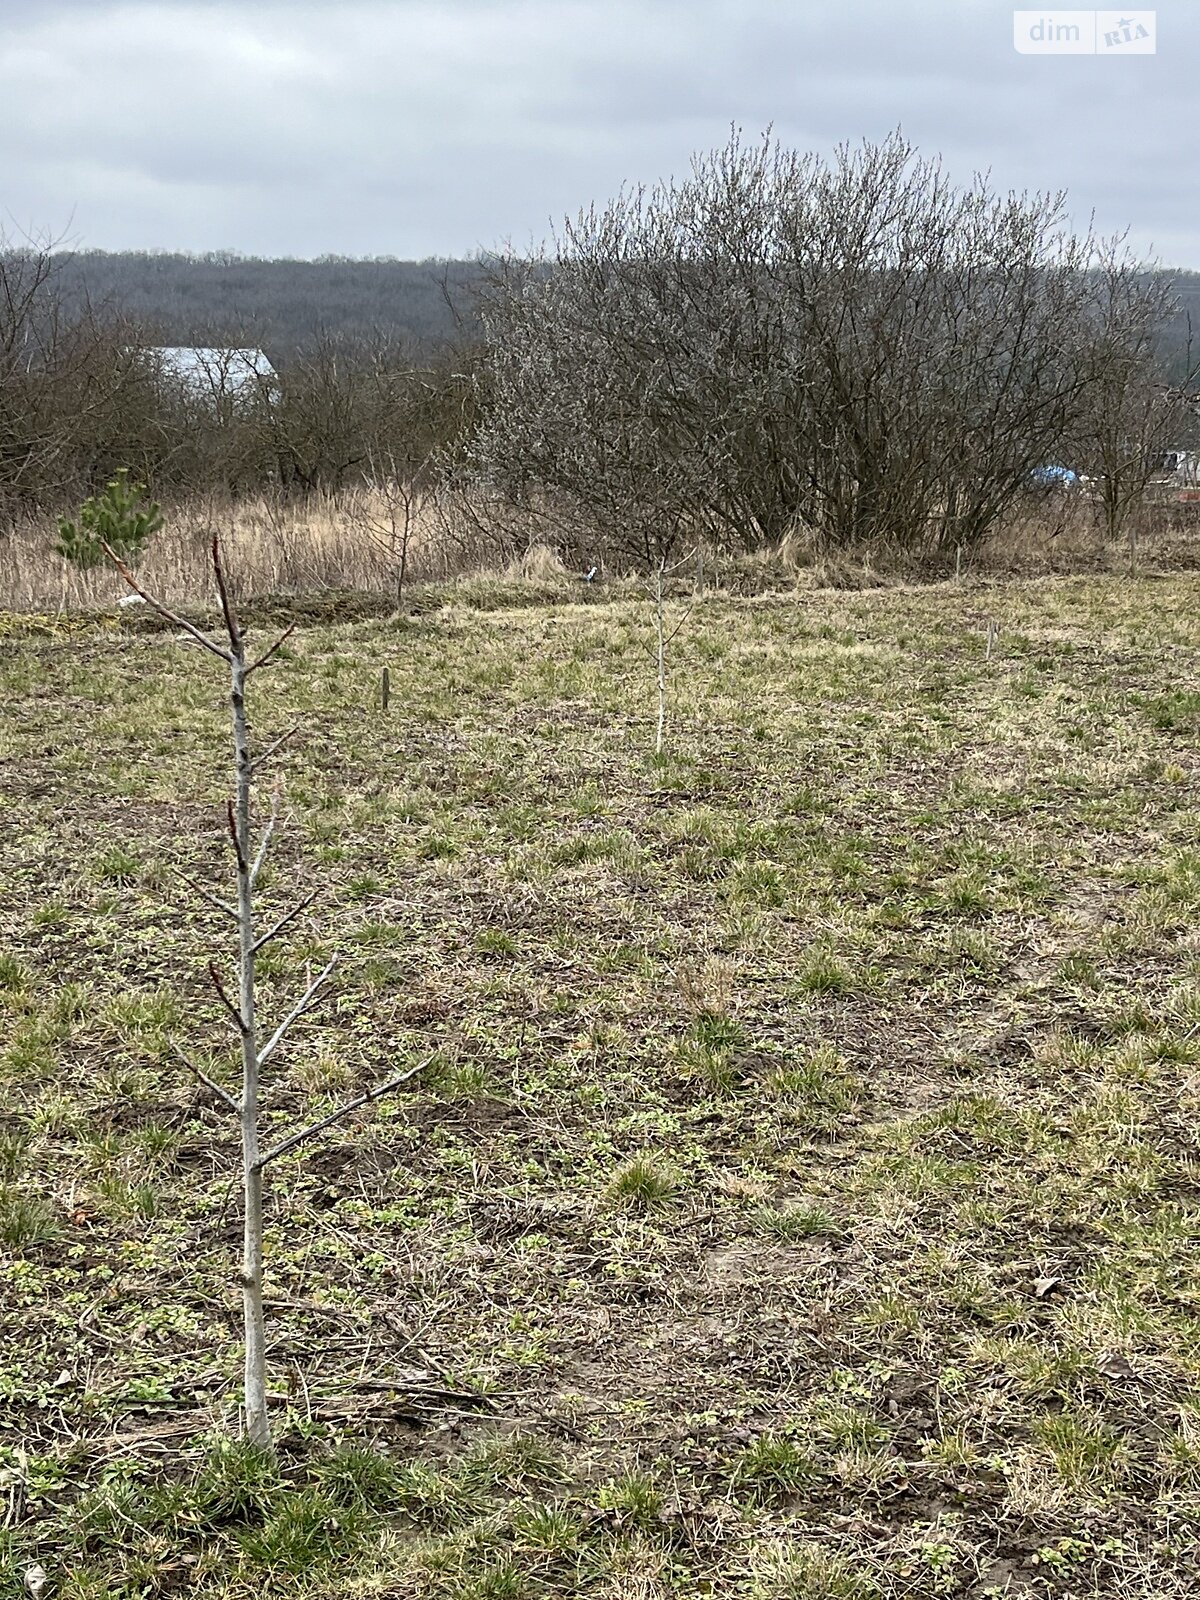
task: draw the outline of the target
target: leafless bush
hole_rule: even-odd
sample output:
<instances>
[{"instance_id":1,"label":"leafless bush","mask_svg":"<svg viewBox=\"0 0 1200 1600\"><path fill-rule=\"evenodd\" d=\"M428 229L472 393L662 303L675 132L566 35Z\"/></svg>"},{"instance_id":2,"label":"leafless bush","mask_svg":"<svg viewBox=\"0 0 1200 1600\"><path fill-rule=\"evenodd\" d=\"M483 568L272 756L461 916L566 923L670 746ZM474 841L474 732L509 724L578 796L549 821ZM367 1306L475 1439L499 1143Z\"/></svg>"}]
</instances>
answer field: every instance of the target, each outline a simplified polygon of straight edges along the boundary
<instances>
[{"instance_id":1,"label":"leafless bush","mask_svg":"<svg viewBox=\"0 0 1200 1600\"><path fill-rule=\"evenodd\" d=\"M1132 558L1135 551L1139 517L1162 453L1178 445L1192 427L1200 362L1194 361L1189 343L1182 381L1174 386L1163 383L1159 369L1158 334L1173 305L1165 282L1132 280L1119 261L1106 261L1101 269L1107 281L1097 333L1097 354L1091 402L1081 418L1075 459L1094 485L1094 507L1107 539L1114 544L1126 533Z\"/></svg>"},{"instance_id":2,"label":"leafless bush","mask_svg":"<svg viewBox=\"0 0 1200 1600\"><path fill-rule=\"evenodd\" d=\"M0 234L0 516L10 520L29 508L57 501L62 509L91 475L102 478L130 460L109 450L117 414L143 419L147 388L128 353L124 326L111 320L103 324L87 306L68 316L58 285L57 240L45 234L15 242Z\"/></svg>"},{"instance_id":3,"label":"leafless bush","mask_svg":"<svg viewBox=\"0 0 1200 1600\"><path fill-rule=\"evenodd\" d=\"M350 502L350 514L358 533L380 553L394 577L394 586L398 600L403 594L415 524L418 494L415 480L390 456L384 463L372 462L362 484L353 491Z\"/></svg>"},{"instance_id":4,"label":"leafless bush","mask_svg":"<svg viewBox=\"0 0 1200 1600\"><path fill-rule=\"evenodd\" d=\"M842 149L831 163L790 152L769 138L749 149L736 136L679 182L628 192L568 223L552 255L496 261L481 306L485 354L478 382L480 418L468 456L478 476L517 506L555 494L584 522L604 525L612 541L653 568L685 539L708 538L748 550L779 541L800 520L826 549L878 544L953 549L976 543L1019 494L1030 472L1073 438L1127 338L1120 310L1135 309L1139 328L1161 315L1161 297L1119 245L1065 228L1064 195L995 195L982 179L962 191L897 135L882 144Z\"/></svg>"},{"instance_id":5,"label":"leafless bush","mask_svg":"<svg viewBox=\"0 0 1200 1600\"><path fill-rule=\"evenodd\" d=\"M1157 494L1151 489L1126 511L1125 542L1113 542L1107 535L1102 486L1094 485L1081 492L1042 499L1023 498L1008 509L973 555L970 571L1028 573L1043 571L1123 571L1128 565L1128 541L1132 538L1142 556L1166 567L1194 567L1200 560L1200 500L1188 501L1175 492Z\"/></svg>"}]
</instances>

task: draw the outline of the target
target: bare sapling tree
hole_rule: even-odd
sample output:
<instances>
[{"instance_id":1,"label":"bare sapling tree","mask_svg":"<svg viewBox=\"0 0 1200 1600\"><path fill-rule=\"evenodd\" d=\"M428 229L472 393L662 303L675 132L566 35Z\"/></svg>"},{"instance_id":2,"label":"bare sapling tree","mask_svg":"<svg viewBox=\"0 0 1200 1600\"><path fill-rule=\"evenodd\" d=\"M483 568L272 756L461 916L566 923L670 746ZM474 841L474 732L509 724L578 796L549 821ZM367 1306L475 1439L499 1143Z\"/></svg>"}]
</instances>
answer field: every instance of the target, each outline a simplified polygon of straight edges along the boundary
<instances>
[{"instance_id":1,"label":"bare sapling tree","mask_svg":"<svg viewBox=\"0 0 1200 1600\"><path fill-rule=\"evenodd\" d=\"M162 616L223 663L227 670L234 762L234 792L227 805L227 826L235 864L235 895L232 901L213 895L189 877L184 881L208 903L234 923L237 933L237 993L232 996L215 961L208 970L218 1000L240 1043L241 1093L234 1094L202 1070L185 1050L174 1044L176 1058L238 1119L241 1138L241 1179L244 1202L243 1256L240 1275L244 1341L244 1431L249 1442L262 1449L271 1449L266 1367L267 1346L263 1294L263 1186L266 1167L365 1105L399 1088L423 1070L424 1060L352 1098L325 1115L263 1147L260 1098L261 1075L295 1025L317 1005L336 964L336 953L308 983L299 999L265 1039L256 1008L256 959L265 946L279 937L316 898L314 890L260 929L256 916L255 893L279 819L279 790L275 791L268 820L259 829L252 806L255 782L267 762L297 729L293 728L256 753L252 747L246 694L251 676L274 660L293 628L286 629L271 645L252 658L247 651L247 635L238 618L222 562L219 541L212 538L211 558L224 627L224 640L211 635L174 612L143 588L113 545L105 543L105 554L133 591Z\"/></svg>"},{"instance_id":2,"label":"bare sapling tree","mask_svg":"<svg viewBox=\"0 0 1200 1600\"><path fill-rule=\"evenodd\" d=\"M998 643L1000 631L998 622L995 617L989 616L986 620L986 632L985 661L990 663Z\"/></svg>"},{"instance_id":3,"label":"bare sapling tree","mask_svg":"<svg viewBox=\"0 0 1200 1600\"><path fill-rule=\"evenodd\" d=\"M1106 297L1096 325L1093 357L1095 402L1083 420L1077 443L1080 459L1095 483L1096 506L1107 540L1115 545L1126 532L1131 568L1136 562L1137 515L1165 452L1178 444L1189 422L1200 365L1194 356L1189 332L1179 385L1164 384L1157 337L1174 304L1174 288L1163 274L1152 278L1149 289L1130 283L1118 268L1106 263L1104 278Z\"/></svg>"},{"instance_id":4,"label":"bare sapling tree","mask_svg":"<svg viewBox=\"0 0 1200 1600\"><path fill-rule=\"evenodd\" d=\"M417 472L396 458L395 452L388 450L381 453L371 452L367 471L352 501L352 517L357 527L384 558L388 565L397 600L403 597L418 501Z\"/></svg>"},{"instance_id":5,"label":"bare sapling tree","mask_svg":"<svg viewBox=\"0 0 1200 1600\"><path fill-rule=\"evenodd\" d=\"M692 551L674 561L669 561L669 551L664 549L652 569L648 579L643 580L653 602L655 615L655 647L657 703L655 754L660 757L664 752L667 717L668 649L688 620L698 597L694 595L693 600L673 627L668 630L666 610L666 588L669 575L692 561L697 553Z\"/></svg>"}]
</instances>

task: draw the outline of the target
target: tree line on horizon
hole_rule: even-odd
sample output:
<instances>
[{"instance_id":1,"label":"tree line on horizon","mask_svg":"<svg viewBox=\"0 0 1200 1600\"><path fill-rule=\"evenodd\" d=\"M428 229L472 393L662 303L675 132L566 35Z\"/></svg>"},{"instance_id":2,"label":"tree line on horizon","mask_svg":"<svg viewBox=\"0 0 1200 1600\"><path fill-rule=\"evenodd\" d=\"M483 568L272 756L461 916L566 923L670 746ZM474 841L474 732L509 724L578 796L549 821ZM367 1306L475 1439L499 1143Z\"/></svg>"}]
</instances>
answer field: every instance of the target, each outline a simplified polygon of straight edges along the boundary
<instances>
[{"instance_id":1,"label":"tree line on horizon","mask_svg":"<svg viewBox=\"0 0 1200 1600\"><path fill-rule=\"evenodd\" d=\"M1150 460L1192 423L1192 305L1200 307L1200 274L1149 273L1120 242L1067 228L1064 196L995 194L981 178L964 190L898 135L821 158L788 150L769 138L697 156L687 178L624 193L567 221L551 248L457 261L265 261L217 251L204 255L62 251L52 240L0 243L0 517L69 504L125 466L158 495L335 492L370 479L424 487L436 478L524 528L607 530L639 559L657 565L684 539L753 550L801 526L822 544L969 547L1003 516L1040 462L1066 455L1103 481L1107 531L1113 536L1144 486ZM279 367L280 384L211 403L140 358L146 345L258 345Z\"/></svg>"},{"instance_id":2,"label":"tree line on horizon","mask_svg":"<svg viewBox=\"0 0 1200 1600\"><path fill-rule=\"evenodd\" d=\"M479 262L453 259L416 261L324 257L314 260L256 257L221 251L198 254L138 251L60 250L54 251L57 285L65 314L76 317L89 308L100 314L132 321L153 331L160 344L217 346L241 342L262 347L279 370L323 340L385 339L417 351L431 351L456 334L456 317L466 313L471 288L481 274Z\"/></svg>"},{"instance_id":3,"label":"tree line on horizon","mask_svg":"<svg viewBox=\"0 0 1200 1600\"><path fill-rule=\"evenodd\" d=\"M64 308L70 315L92 305L153 328L161 344L220 345L242 338L266 350L278 368L325 337L369 338L383 335L417 350L435 349L455 336L493 257L405 259L383 256L266 257L230 251L193 252L77 249L56 251ZM1200 270L1164 269L1177 303L1163 322L1158 349L1165 376L1176 383L1185 377L1193 329L1200 330Z\"/></svg>"}]
</instances>

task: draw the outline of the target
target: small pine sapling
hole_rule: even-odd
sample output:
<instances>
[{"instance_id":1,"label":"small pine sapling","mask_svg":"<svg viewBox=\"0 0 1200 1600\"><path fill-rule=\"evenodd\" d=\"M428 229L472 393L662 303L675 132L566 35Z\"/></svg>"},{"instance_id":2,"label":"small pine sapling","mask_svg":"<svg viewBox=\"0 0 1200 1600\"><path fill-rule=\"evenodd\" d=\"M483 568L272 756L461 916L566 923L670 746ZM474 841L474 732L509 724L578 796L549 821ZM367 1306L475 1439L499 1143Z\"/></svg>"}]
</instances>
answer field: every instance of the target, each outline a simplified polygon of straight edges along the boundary
<instances>
[{"instance_id":1,"label":"small pine sapling","mask_svg":"<svg viewBox=\"0 0 1200 1600\"><path fill-rule=\"evenodd\" d=\"M129 469L121 467L107 484L103 493L89 498L82 506L78 522L64 517L59 519L55 552L81 570L90 570L104 562L109 551L128 567L136 566L143 556L148 541L161 527L163 521L159 505L148 497L145 484L129 482Z\"/></svg>"}]
</instances>

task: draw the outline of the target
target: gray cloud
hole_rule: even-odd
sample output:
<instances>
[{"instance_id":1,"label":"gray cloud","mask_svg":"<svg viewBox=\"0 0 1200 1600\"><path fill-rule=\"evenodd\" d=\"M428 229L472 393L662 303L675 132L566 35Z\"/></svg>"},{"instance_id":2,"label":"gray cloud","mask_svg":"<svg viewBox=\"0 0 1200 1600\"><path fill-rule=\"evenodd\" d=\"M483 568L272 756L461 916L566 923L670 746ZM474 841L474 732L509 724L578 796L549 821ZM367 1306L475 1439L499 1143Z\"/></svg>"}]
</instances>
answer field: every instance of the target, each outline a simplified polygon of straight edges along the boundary
<instances>
[{"instance_id":1,"label":"gray cloud","mask_svg":"<svg viewBox=\"0 0 1200 1600\"><path fill-rule=\"evenodd\" d=\"M1200 187L1190 155L1191 86L1200 40L1200 8L1184 0L1159 8L1159 55L1129 60L1019 57L1012 47L1011 9L988 0L822 0L801 6L782 0L279 0L0 0L0 209L18 226L69 227L82 246L240 249L254 253L449 254L544 234L550 221L620 186L682 172L692 151L721 143L733 121L754 135L770 122L788 143L827 151L839 141L881 136L897 125L962 179L985 167L1001 187L1069 189L1073 214L1113 231L1129 226L1137 248L1200 267Z\"/></svg>"}]
</instances>

